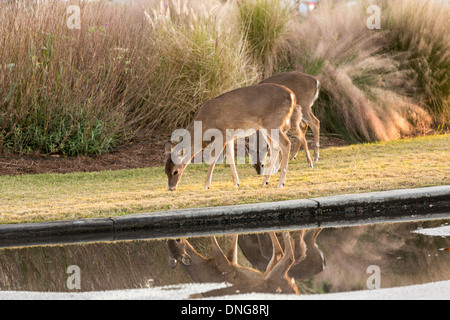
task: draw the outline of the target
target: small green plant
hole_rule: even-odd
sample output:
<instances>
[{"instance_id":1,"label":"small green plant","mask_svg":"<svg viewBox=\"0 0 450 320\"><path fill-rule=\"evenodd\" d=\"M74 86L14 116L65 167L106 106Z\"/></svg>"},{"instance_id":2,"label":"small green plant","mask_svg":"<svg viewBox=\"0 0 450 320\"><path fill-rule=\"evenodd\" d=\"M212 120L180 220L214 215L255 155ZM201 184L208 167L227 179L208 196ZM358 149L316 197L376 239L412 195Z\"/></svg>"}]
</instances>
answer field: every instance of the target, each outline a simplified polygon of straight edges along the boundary
<instances>
[{"instance_id":1,"label":"small green plant","mask_svg":"<svg viewBox=\"0 0 450 320\"><path fill-rule=\"evenodd\" d=\"M118 144L119 138L114 132L108 132L103 121L95 118L89 118L86 115L77 117L76 123L73 117L65 116L54 118L53 122L49 123L45 121L18 124L6 130L9 134L2 133L2 139L3 147L7 150L24 154L29 154L38 151L45 154L54 154L58 153L70 156L95 154L99 154L107 152L113 149Z\"/></svg>"}]
</instances>

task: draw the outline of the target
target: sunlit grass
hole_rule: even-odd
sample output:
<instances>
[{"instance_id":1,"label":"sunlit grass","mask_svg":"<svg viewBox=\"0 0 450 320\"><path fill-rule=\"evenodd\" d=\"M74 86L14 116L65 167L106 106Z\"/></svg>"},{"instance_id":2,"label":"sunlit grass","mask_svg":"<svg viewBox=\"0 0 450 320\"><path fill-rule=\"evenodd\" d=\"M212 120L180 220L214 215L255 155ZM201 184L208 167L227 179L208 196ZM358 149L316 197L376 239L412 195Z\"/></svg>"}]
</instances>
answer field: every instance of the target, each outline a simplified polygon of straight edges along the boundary
<instances>
[{"instance_id":1,"label":"sunlit grass","mask_svg":"<svg viewBox=\"0 0 450 320\"><path fill-rule=\"evenodd\" d=\"M203 190L203 181L206 176L207 168L205 164L188 166L176 192L168 193L166 177L161 167L156 168L88 173L29 175L11 177L7 176L0 177L0 223L40 222L45 221L114 216L145 212L165 211L173 209L227 205L296 199L352 193L443 185L450 184L450 134L387 142L355 145L325 149L321 153L321 159L314 169L309 169L303 156L289 164L287 183L285 189L276 189L279 175L273 177L269 186L261 187L262 177L258 176L250 165L238 165L237 169L240 177L240 188L234 188L229 167L225 165L218 165L214 172L211 190Z\"/></svg>"}]
</instances>

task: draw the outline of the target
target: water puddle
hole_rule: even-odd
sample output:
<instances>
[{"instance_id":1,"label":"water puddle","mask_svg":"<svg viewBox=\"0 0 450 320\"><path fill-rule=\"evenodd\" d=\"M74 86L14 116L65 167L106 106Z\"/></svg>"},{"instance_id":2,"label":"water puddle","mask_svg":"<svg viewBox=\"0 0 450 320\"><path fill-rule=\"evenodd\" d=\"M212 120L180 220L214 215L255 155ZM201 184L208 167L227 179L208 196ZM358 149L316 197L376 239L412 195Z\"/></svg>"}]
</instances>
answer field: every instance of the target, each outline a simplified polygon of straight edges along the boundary
<instances>
[{"instance_id":1,"label":"water puddle","mask_svg":"<svg viewBox=\"0 0 450 320\"><path fill-rule=\"evenodd\" d=\"M315 294L407 286L446 280L450 280L450 220L438 220L380 224L334 228L289 230L225 235L171 239L136 240L0 249L0 291L63 292L88 294L93 291L104 291L149 288L146 298L179 299L226 296L246 293L277 294ZM133 299L134 290L128 293Z\"/></svg>"}]
</instances>

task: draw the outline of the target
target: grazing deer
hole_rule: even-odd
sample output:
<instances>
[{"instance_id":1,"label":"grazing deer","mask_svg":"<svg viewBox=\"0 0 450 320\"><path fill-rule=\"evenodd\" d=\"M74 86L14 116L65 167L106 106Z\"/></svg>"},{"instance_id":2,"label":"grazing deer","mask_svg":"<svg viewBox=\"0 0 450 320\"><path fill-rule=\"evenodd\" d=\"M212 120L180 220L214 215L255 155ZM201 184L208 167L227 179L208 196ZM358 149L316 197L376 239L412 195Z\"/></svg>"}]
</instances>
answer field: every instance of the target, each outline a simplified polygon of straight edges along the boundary
<instances>
[{"instance_id":1,"label":"grazing deer","mask_svg":"<svg viewBox=\"0 0 450 320\"><path fill-rule=\"evenodd\" d=\"M225 255L219 246L215 237L211 237L212 251L214 257L210 259L206 259L196 251L186 239L172 240L168 240L169 256L169 264L172 269L176 267L180 261L181 265L195 283L221 283L226 282L232 285L229 287L208 292L203 295L208 296L216 296L234 294L237 292L242 293L250 293L254 292L265 293L283 293L298 294L299 292L294 280L287 275L289 270L294 262L294 253L293 242L288 232L282 234L284 241L285 250L283 251L277 237L274 233L270 233L272 256L264 273L257 270L239 265L237 256L238 246L237 248L238 235L233 235L231 245L227 255Z\"/></svg>"},{"instance_id":2,"label":"grazing deer","mask_svg":"<svg viewBox=\"0 0 450 320\"><path fill-rule=\"evenodd\" d=\"M292 126L290 131L297 140L297 142L293 149L293 154L289 160L296 159L301 145L306 154L309 167L313 167L313 163L311 159L307 142L305 136L306 131L309 125L314 133L314 160L316 163L319 159L320 137L320 121L316 118L312 112L312 107L319 95L320 89L320 83L318 79L309 75L297 72L289 72L276 75L261 82L262 83L272 83L281 85L286 87L293 91L297 99L297 105L291 120ZM262 174L265 162L267 152L264 150L258 154L254 167L258 174Z\"/></svg>"},{"instance_id":3,"label":"grazing deer","mask_svg":"<svg viewBox=\"0 0 450 320\"><path fill-rule=\"evenodd\" d=\"M201 138L209 131L213 129L223 137L227 138L225 142L222 140L212 159L204 185L205 189L209 189L215 164L221 153L226 146L226 156L231 168L234 186L239 187L239 180L234 161L234 133L239 130L241 137L250 136L257 130L264 133L264 138L270 143L274 151L270 159L270 169L275 163L276 157L281 150L282 166L282 171L278 185L279 189L285 185L289 155L291 144L285 132L290 128L291 118L297 104L295 94L288 88L274 84L260 84L234 90L204 103L200 108L193 121L187 129L182 139L195 136L195 123L201 123ZM177 145L172 142L166 143L166 157L165 172L168 177L169 191L175 191L183 173L186 167L195 156L209 145L213 140L207 142L203 141L199 147L192 138L188 146L190 150L185 154L183 150L176 153ZM264 174L263 185L267 185L272 171L265 170ZM273 136L274 132L278 133L278 137Z\"/></svg>"},{"instance_id":4,"label":"grazing deer","mask_svg":"<svg viewBox=\"0 0 450 320\"><path fill-rule=\"evenodd\" d=\"M298 280L307 279L321 272L325 269L325 259L323 253L317 245L317 237L323 229L312 229L310 230L302 230L292 233L292 238L296 241L294 254L295 262L289 270L288 276L293 277ZM246 259L251 263L253 267L259 270L265 270L270 263L272 256L272 233L240 235L238 243Z\"/></svg>"}]
</instances>

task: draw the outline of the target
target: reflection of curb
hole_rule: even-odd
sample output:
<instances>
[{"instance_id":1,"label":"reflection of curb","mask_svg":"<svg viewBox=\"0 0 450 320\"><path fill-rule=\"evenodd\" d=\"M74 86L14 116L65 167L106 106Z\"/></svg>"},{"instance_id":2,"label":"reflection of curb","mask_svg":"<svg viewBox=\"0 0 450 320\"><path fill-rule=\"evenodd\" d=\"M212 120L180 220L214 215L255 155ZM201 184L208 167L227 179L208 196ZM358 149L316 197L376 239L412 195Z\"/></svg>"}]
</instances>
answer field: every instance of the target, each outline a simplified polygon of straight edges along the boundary
<instances>
[{"instance_id":1,"label":"reflection of curb","mask_svg":"<svg viewBox=\"0 0 450 320\"><path fill-rule=\"evenodd\" d=\"M293 227L302 228L309 228L364 224L382 222L450 218L450 185L436 187L356 194L268 203L264 203L219 207L176 210L164 212L131 215L100 219L91 219L28 224L0 225L0 247L52 243L63 243L93 241L109 241L125 239L168 237L180 237L188 235L215 234L257 230L262 228L277 229Z\"/></svg>"}]
</instances>

